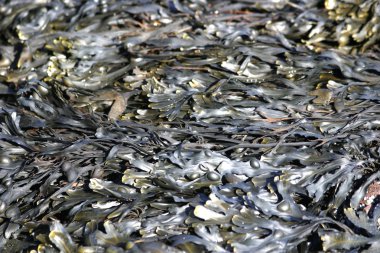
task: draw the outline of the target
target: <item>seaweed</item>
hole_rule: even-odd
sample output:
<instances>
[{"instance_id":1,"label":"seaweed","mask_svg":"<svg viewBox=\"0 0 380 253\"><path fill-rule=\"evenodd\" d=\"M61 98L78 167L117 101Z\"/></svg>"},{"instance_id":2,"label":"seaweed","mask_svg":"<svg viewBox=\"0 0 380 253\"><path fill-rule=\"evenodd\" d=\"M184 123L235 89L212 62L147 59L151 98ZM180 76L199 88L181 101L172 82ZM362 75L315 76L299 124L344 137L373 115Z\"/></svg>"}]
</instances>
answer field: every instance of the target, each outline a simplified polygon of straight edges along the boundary
<instances>
[{"instance_id":1,"label":"seaweed","mask_svg":"<svg viewBox=\"0 0 380 253\"><path fill-rule=\"evenodd\" d=\"M378 1L256 1L141 0L125 1L0 1L0 195L0 247L5 252L310 252L318 251L349 252L376 252L379 242L379 192L374 185L379 181L379 109L380 79L378 49Z\"/></svg>"}]
</instances>

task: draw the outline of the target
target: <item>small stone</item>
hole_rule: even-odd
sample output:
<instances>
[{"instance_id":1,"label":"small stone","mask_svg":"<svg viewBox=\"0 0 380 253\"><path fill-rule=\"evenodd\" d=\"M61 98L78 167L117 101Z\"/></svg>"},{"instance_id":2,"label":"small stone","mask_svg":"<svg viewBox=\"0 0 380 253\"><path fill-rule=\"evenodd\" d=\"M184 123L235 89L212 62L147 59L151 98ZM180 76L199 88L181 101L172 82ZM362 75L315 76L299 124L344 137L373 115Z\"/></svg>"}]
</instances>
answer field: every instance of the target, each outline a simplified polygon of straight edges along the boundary
<instances>
[{"instance_id":1,"label":"small stone","mask_svg":"<svg viewBox=\"0 0 380 253\"><path fill-rule=\"evenodd\" d=\"M254 169L259 169L260 167L260 163L257 159L253 158L250 160L250 166Z\"/></svg>"},{"instance_id":2,"label":"small stone","mask_svg":"<svg viewBox=\"0 0 380 253\"><path fill-rule=\"evenodd\" d=\"M215 172L208 172L206 176L207 176L207 180L208 179L211 181L216 181L220 179L220 175Z\"/></svg>"},{"instance_id":3,"label":"small stone","mask_svg":"<svg viewBox=\"0 0 380 253\"><path fill-rule=\"evenodd\" d=\"M201 176L200 173L196 172L194 173L192 173L186 176L188 180L192 181L200 177Z\"/></svg>"},{"instance_id":4,"label":"small stone","mask_svg":"<svg viewBox=\"0 0 380 253\"><path fill-rule=\"evenodd\" d=\"M3 165L11 163L11 159L8 157L3 155L1 156L0 157L0 164L5 164Z\"/></svg>"},{"instance_id":5,"label":"small stone","mask_svg":"<svg viewBox=\"0 0 380 253\"><path fill-rule=\"evenodd\" d=\"M281 211L282 212L288 212L290 210L290 206L289 203L288 203L284 201L283 201L277 206L277 210Z\"/></svg>"}]
</instances>

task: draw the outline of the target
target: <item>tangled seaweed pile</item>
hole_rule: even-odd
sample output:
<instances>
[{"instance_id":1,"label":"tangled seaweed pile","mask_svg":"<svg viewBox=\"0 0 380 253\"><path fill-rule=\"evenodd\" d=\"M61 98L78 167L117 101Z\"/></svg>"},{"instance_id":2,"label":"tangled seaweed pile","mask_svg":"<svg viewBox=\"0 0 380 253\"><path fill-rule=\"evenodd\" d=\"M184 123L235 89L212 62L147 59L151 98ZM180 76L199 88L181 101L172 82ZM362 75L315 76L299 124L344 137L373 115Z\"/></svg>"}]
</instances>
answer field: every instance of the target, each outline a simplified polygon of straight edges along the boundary
<instances>
[{"instance_id":1,"label":"tangled seaweed pile","mask_svg":"<svg viewBox=\"0 0 380 253\"><path fill-rule=\"evenodd\" d=\"M217 1L187 0L151 1L147 0L109 1L49 0L23 1L0 1L0 123L0 232L0 247L5 252L296 252L332 251L337 252L377 252L379 245L380 192L376 186L380 178L379 166L380 62L377 46L372 46L378 38L379 2L374 0L360 1L291 1L271 0ZM370 201L365 194L371 189Z\"/></svg>"}]
</instances>

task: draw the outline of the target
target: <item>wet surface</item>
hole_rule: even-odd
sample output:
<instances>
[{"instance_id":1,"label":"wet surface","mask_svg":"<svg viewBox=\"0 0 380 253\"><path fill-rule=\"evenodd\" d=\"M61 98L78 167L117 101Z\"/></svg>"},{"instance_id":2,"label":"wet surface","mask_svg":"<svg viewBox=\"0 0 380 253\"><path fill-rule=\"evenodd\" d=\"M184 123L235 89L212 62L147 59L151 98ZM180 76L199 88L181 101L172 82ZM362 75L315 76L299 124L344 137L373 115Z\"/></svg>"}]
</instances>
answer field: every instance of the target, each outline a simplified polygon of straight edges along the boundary
<instances>
[{"instance_id":1,"label":"wet surface","mask_svg":"<svg viewBox=\"0 0 380 253\"><path fill-rule=\"evenodd\" d=\"M240 1L189 1L59 1L1 2L0 71L0 246L6 252L310 252L324 251L345 252L376 252L379 242L379 150L380 81L376 23L378 2L365 0L360 6L342 1Z\"/></svg>"}]
</instances>

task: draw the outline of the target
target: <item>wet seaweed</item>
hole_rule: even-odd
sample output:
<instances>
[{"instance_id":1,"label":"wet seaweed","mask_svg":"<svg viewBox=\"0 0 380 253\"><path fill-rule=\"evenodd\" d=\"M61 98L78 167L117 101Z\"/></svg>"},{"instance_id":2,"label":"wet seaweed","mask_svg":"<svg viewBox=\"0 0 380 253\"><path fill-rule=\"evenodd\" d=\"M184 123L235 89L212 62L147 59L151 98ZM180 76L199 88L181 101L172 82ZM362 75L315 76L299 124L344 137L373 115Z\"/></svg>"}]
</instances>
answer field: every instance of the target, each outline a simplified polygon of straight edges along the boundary
<instances>
[{"instance_id":1,"label":"wet seaweed","mask_svg":"<svg viewBox=\"0 0 380 253\"><path fill-rule=\"evenodd\" d=\"M378 39L378 3L374 1L250 1L156 1L144 0L122 1L52 1L0 1L0 213L0 247L5 252L280 252L349 251L376 252L379 242L379 192L370 191L379 179L379 136L380 64L375 43Z\"/></svg>"}]
</instances>

